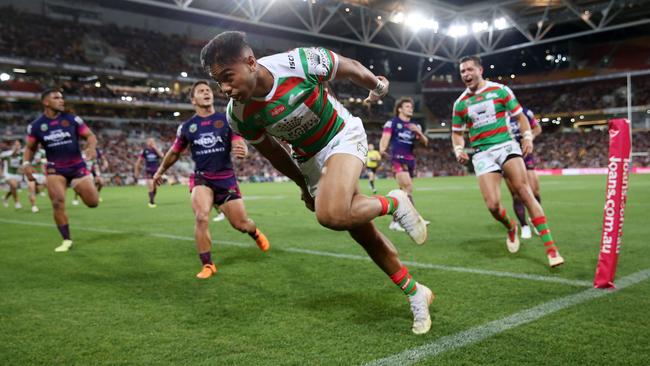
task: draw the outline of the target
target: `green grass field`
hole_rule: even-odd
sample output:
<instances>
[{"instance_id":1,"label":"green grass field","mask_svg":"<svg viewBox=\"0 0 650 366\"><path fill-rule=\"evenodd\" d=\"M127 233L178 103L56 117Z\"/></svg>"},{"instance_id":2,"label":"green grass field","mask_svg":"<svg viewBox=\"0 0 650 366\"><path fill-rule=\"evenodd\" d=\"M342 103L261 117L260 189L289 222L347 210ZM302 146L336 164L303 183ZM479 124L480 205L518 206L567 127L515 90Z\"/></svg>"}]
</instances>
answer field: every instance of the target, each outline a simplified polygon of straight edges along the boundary
<instances>
[{"instance_id":1,"label":"green grass field","mask_svg":"<svg viewBox=\"0 0 650 366\"><path fill-rule=\"evenodd\" d=\"M504 230L486 211L474 177L416 180L415 201L423 216L431 221L428 243L418 248L404 234L387 231L388 217L376 221L399 250L414 276L438 295L431 309L433 326L428 335L416 336L410 332L412 317L405 297L346 234L322 229L298 198L298 190L292 184L246 184L241 186L249 213L271 240L271 251L262 254L248 236L235 231L225 222L211 224L218 275L204 282L193 277L200 268L193 241L193 220L186 186L162 187L157 197L158 209L147 208L145 187L108 188L103 191L104 202L96 209L68 206L75 248L66 254L52 251L60 243L47 198L38 197L42 212L31 214L23 191L23 210L0 209L0 365L180 364L185 365L353 365L369 363L413 349L419 365L605 365L650 365L650 281L643 281L612 293L589 289L598 255L606 177L542 177L542 198L549 222L567 264L550 271L539 237L525 241L519 254L506 252ZM631 176L618 280L650 268L650 221L650 176ZM502 320L524 314L536 315L517 326ZM379 181L382 193L394 188L394 181ZM409 363L400 356L382 363L400 365ZM547 303L561 305L553 311L535 306ZM504 197L511 216L510 198Z\"/></svg>"}]
</instances>

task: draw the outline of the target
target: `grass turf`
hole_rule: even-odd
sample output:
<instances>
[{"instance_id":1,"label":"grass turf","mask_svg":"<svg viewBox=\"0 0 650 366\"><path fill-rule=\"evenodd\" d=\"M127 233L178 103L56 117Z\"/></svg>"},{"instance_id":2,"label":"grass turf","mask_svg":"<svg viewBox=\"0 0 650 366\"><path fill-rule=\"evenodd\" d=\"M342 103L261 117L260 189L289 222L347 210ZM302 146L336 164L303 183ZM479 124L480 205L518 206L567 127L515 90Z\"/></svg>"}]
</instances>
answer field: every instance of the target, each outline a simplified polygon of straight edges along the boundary
<instances>
[{"instance_id":1,"label":"grass turf","mask_svg":"<svg viewBox=\"0 0 650 366\"><path fill-rule=\"evenodd\" d=\"M163 187L157 196L158 209L148 209L144 187L107 188L101 193L105 201L94 211L77 205L67 207L75 246L69 253L53 253L60 240L47 199L39 197L40 213L33 214L28 210L0 209L0 365L46 364L339 365L359 364L391 355L586 289L565 284L411 267L412 276L431 287L438 296L432 307L433 330L419 338L410 333L411 315L406 300L383 273L369 261L304 253L297 249L362 256L366 255L346 234L322 229L298 198L298 191L292 184L242 184L248 212L272 241L269 253L260 252L249 237L230 228L227 222L211 223L218 274L206 282L193 278L200 268L193 241L193 220L186 186ZM414 199L423 216L431 221L428 243L418 248L403 233L388 232L388 217L376 221L400 251L402 260L444 265L591 281L598 254L605 181L603 176L579 177L542 177L542 199L553 234L568 264L555 270L549 270L539 237L524 241L520 252L512 256L505 250L505 230L488 215L473 177L416 180ZM649 282L645 282L619 292L569 308L475 344L425 359L418 364L474 365L479 364L607 364L646 365L650 360L650 322L647 317ZM650 176L631 176L618 278L650 267L650 248L645 243L650 234L647 218L650 206ZM394 181L378 181L378 188L384 193L394 187ZM503 197L512 216L509 195ZM366 182L361 182L362 190L369 192Z\"/></svg>"}]
</instances>

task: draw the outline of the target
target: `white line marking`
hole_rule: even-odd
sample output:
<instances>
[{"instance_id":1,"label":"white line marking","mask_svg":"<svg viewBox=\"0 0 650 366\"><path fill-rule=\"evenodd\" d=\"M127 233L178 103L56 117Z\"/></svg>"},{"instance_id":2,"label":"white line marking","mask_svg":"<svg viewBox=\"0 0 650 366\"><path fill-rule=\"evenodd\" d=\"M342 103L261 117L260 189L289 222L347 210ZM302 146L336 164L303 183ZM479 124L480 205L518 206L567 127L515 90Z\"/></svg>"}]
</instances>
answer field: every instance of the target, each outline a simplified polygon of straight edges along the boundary
<instances>
[{"instance_id":1,"label":"white line marking","mask_svg":"<svg viewBox=\"0 0 650 366\"><path fill-rule=\"evenodd\" d=\"M550 283L556 283L580 287L591 287L592 283L589 281L576 280L557 277L545 276L529 274L478 269L443 265L408 261L403 261L403 263L411 267L475 274L488 276L529 280ZM371 261L369 257L365 256L330 252L298 248L287 247L283 248L276 248L273 250L295 253L363 261ZM130 233L167 239L187 241L194 241L193 237L182 236L160 233L145 233L121 231L106 229L83 227L75 227L74 230L118 234L126 234ZM53 227L53 224L4 219L0 219L0 222L16 224L49 227ZM257 247L252 244L233 241L221 240L215 240L215 244L220 244L239 247Z\"/></svg>"},{"instance_id":2,"label":"white line marking","mask_svg":"<svg viewBox=\"0 0 650 366\"><path fill-rule=\"evenodd\" d=\"M646 269L625 277L617 281L617 290L590 289L541 304L532 308L516 313L504 318L497 320L448 336L440 338L434 342L410 349L394 355L363 364L367 366L392 365L409 365L424 359L433 357L442 353L470 345L484 340L495 335L516 327L535 321L545 316L575 305L607 295L646 280L650 279L650 269Z\"/></svg>"}]
</instances>

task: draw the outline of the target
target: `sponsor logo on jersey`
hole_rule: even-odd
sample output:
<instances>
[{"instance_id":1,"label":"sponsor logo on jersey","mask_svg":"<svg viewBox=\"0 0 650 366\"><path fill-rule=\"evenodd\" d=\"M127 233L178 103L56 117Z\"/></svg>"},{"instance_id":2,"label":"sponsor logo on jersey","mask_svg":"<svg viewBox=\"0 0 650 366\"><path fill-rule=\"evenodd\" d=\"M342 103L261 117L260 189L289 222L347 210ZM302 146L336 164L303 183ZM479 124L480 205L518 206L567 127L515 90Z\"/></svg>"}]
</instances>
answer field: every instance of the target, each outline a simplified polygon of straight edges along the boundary
<instances>
[{"instance_id":1,"label":"sponsor logo on jersey","mask_svg":"<svg viewBox=\"0 0 650 366\"><path fill-rule=\"evenodd\" d=\"M487 99L494 99L498 98L498 95L495 93L491 92L485 95L486 100Z\"/></svg>"},{"instance_id":2,"label":"sponsor logo on jersey","mask_svg":"<svg viewBox=\"0 0 650 366\"><path fill-rule=\"evenodd\" d=\"M48 130L48 125L46 124L42 124L40 128L42 132L43 131L44 132Z\"/></svg>"},{"instance_id":3,"label":"sponsor logo on jersey","mask_svg":"<svg viewBox=\"0 0 650 366\"><path fill-rule=\"evenodd\" d=\"M296 67L295 63L295 59L290 53L288 56L289 63L289 67L292 69L295 69Z\"/></svg>"},{"instance_id":4,"label":"sponsor logo on jersey","mask_svg":"<svg viewBox=\"0 0 650 366\"><path fill-rule=\"evenodd\" d=\"M272 117L275 117L279 115L286 110L286 108L283 104L279 105L270 110L270 113Z\"/></svg>"},{"instance_id":5,"label":"sponsor logo on jersey","mask_svg":"<svg viewBox=\"0 0 650 366\"><path fill-rule=\"evenodd\" d=\"M222 140L221 136L215 136L214 132L210 132L208 133L202 133L199 138L194 140L193 142L194 144L199 145L205 148L210 148L214 147L217 143L223 144L223 140Z\"/></svg>"},{"instance_id":6,"label":"sponsor logo on jersey","mask_svg":"<svg viewBox=\"0 0 650 366\"><path fill-rule=\"evenodd\" d=\"M189 130L190 133L193 133L197 131L197 125L194 123L190 125Z\"/></svg>"},{"instance_id":7,"label":"sponsor logo on jersey","mask_svg":"<svg viewBox=\"0 0 650 366\"><path fill-rule=\"evenodd\" d=\"M397 129L402 129L403 127L402 123L398 123L397 125Z\"/></svg>"},{"instance_id":8,"label":"sponsor logo on jersey","mask_svg":"<svg viewBox=\"0 0 650 366\"><path fill-rule=\"evenodd\" d=\"M52 131L47 135L43 137L44 141L50 141L57 142L67 138L71 138L72 137L70 133L69 132L65 132L62 130L58 129Z\"/></svg>"},{"instance_id":9,"label":"sponsor logo on jersey","mask_svg":"<svg viewBox=\"0 0 650 366\"><path fill-rule=\"evenodd\" d=\"M214 127L218 129L222 128L224 125L224 121L220 120L216 120L214 123Z\"/></svg>"},{"instance_id":10,"label":"sponsor logo on jersey","mask_svg":"<svg viewBox=\"0 0 650 366\"><path fill-rule=\"evenodd\" d=\"M64 127L69 127L70 125L69 121L65 120L64 119L61 123L61 126Z\"/></svg>"}]
</instances>

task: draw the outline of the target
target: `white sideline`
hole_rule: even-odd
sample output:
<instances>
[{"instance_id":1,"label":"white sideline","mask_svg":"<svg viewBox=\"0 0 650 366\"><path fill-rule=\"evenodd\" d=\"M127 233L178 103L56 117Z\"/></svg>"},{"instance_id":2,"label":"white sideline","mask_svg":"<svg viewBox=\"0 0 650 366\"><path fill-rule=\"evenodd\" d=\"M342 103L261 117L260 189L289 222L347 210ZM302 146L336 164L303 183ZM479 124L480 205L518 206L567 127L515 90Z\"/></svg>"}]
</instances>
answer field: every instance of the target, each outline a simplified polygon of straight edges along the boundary
<instances>
[{"instance_id":1,"label":"white sideline","mask_svg":"<svg viewBox=\"0 0 650 366\"><path fill-rule=\"evenodd\" d=\"M650 279L650 269L646 269L617 280L617 289L613 290L590 289L541 304L537 306L485 324L451 335L440 338L433 342L398 353L394 355L363 364L367 366L409 365L427 358L433 357L442 353L470 345L481 341L508 330L534 321L545 316L575 305L607 295L646 280Z\"/></svg>"},{"instance_id":2,"label":"white sideline","mask_svg":"<svg viewBox=\"0 0 650 366\"><path fill-rule=\"evenodd\" d=\"M413 267L474 274L497 277L520 279L551 283L556 283L580 287L592 287L591 281L574 280L558 277L545 276L528 274L478 269L417 262L411 261L401 261L407 265ZM283 248L274 248L274 250L327 257L339 258L363 261L370 261L369 257L365 256L330 252L288 247ZM161 238L186 241L194 241L194 237L179 236L170 234L158 233L137 233L144 235ZM53 227L53 223L46 223L4 219L0 219L0 222L25 225L49 227ZM130 232L107 229L83 227L75 227L74 230L118 234L125 234ZM240 247L255 247L255 245L241 242L223 240L219 240L214 243Z\"/></svg>"}]
</instances>

